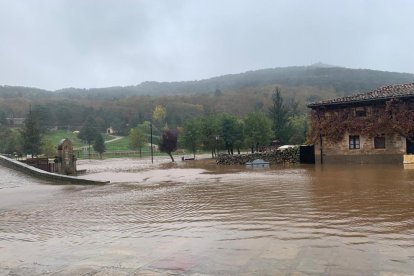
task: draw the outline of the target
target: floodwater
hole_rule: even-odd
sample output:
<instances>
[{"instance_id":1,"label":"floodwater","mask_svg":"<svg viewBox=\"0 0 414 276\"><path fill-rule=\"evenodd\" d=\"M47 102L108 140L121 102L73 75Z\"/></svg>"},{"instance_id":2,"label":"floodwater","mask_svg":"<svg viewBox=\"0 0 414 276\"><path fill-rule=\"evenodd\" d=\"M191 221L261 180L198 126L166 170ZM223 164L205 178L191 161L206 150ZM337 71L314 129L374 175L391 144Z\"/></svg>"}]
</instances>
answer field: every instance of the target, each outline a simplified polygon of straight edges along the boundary
<instances>
[{"instance_id":1,"label":"floodwater","mask_svg":"<svg viewBox=\"0 0 414 276\"><path fill-rule=\"evenodd\" d=\"M173 165L160 162L153 166L148 165L148 161L107 160L103 161L84 161L79 168L89 168L89 174L83 177L94 179L109 179L112 183L104 186L54 185L47 181L38 180L0 166L0 275L287 275L414 275L414 169L406 169L401 165L374 166L370 165L330 166L316 167L312 165L303 165L254 169L242 167L218 167L210 161L182 162Z\"/></svg>"}]
</instances>

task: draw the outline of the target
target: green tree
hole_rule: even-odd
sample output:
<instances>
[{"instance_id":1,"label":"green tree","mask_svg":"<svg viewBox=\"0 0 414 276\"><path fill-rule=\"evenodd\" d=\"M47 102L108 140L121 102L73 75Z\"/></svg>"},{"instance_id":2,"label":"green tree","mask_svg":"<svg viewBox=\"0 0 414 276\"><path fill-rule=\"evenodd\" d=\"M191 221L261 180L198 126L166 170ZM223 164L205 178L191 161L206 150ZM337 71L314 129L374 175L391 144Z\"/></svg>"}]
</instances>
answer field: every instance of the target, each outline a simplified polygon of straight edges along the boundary
<instances>
[{"instance_id":1,"label":"green tree","mask_svg":"<svg viewBox=\"0 0 414 276\"><path fill-rule=\"evenodd\" d=\"M272 133L271 125L272 123L267 116L260 112L255 112L247 115L245 122L245 137L246 145L251 146L252 152L255 147L257 151L258 146L268 145L271 139Z\"/></svg>"},{"instance_id":2,"label":"green tree","mask_svg":"<svg viewBox=\"0 0 414 276\"><path fill-rule=\"evenodd\" d=\"M200 119L201 126L200 130L201 134L201 141L203 145L203 146L206 150L210 150L213 158L216 154L220 145L221 141L220 134L221 134L220 127L220 123L219 116L217 115L210 115Z\"/></svg>"},{"instance_id":3,"label":"green tree","mask_svg":"<svg viewBox=\"0 0 414 276\"><path fill-rule=\"evenodd\" d=\"M103 137L99 132L94 139L93 149L97 152L99 153L101 159L102 159L102 155L106 150L106 148Z\"/></svg>"},{"instance_id":4,"label":"green tree","mask_svg":"<svg viewBox=\"0 0 414 276\"><path fill-rule=\"evenodd\" d=\"M306 115L295 115L297 116L293 116L289 117L289 124L288 122L289 128L289 138L288 143L291 144L301 144L305 142L307 135L307 126L308 124Z\"/></svg>"},{"instance_id":5,"label":"green tree","mask_svg":"<svg viewBox=\"0 0 414 276\"><path fill-rule=\"evenodd\" d=\"M239 155L240 153L240 148L244 146L245 134L245 125L243 120L239 118L238 118L236 123L237 131L235 136L234 147L237 149L238 153Z\"/></svg>"},{"instance_id":6,"label":"green tree","mask_svg":"<svg viewBox=\"0 0 414 276\"><path fill-rule=\"evenodd\" d=\"M30 111L24 123L23 130L22 128L21 133L23 144L23 151L25 154L29 154L33 157L38 155L41 151L41 136L37 121L36 120L31 111Z\"/></svg>"},{"instance_id":7,"label":"green tree","mask_svg":"<svg viewBox=\"0 0 414 276\"><path fill-rule=\"evenodd\" d=\"M47 139L42 142L41 150L42 154L44 154L47 158L52 157L56 155L56 148L52 141L49 139Z\"/></svg>"},{"instance_id":8,"label":"green tree","mask_svg":"<svg viewBox=\"0 0 414 276\"><path fill-rule=\"evenodd\" d=\"M22 155L23 153L23 146L21 133L19 131L10 129L6 127L1 127L1 124L0 127L0 151L1 153L12 154Z\"/></svg>"},{"instance_id":9,"label":"green tree","mask_svg":"<svg viewBox=\"0 0 414 276\"><path fill-rule=\"evenodd\" d=\"M141 132L147 137L147 142L149 141L150 133L150 127L151 123L148 121L144 121L143 123L139 124L138 124L136 128ZM153 125L153 132L158 132L158 128L157 130Z\"/></svg>"},{"instance_id":10,"label":"green tree","mask_svg":"<svg viewBox=\"0 0 414 276\"><path fill-rule=\"evenodd\" d=\"M142 149L148 141L148 137L145 133L143 129L143 127L138 126L138 127L130 129L129 136L129 144L131 148L135 149L139 149L139 152L141 158L142 156Z\"/></svg>"},{"instance_id":11,"label":"green tree","mask_svg":"<svg viewBox=\"0 0 414 276\"><path fill-rule=\"evenodd\" d=\"M112 128L114 129L117 134L122 135L127 135L128 133L128 128L126 120L120 117L116 116L115 115L112 119L111 124Z\"/></svg>"},{"instance_id":12,"label":"green tree","mask_svg":"<svg viewBox=\"0 0 414 276\"><path fill-rule=\"evenodd\" d=\"M177 133L170 130L164 130L162 134L161 138L159 142L159 150L168 154L173 162L174 162L174 157L173 159L172 152L174 152L177 148Z\"/></svg>"},{"instance_id":13,"label":"green tree","mask_svg":"<svg viewBox=\"0 0 414 276\"><path fill-rule=\"evenodd\" d=\"M79 138L88 144L89 158L90 156L90 147L96 138L98 134L98 133L95 122L92 117L89 117L85 122L80 131L78 135Z\"/></svg>"},{"instance_id":14,"label":"green tree","mask_svg":"<svg viewBox=\"0 0 414 276\"><path fill-rule=\"evenodd\" d=\"M280 88L276 87L272 95L272 105L269 109L269 114L272 121L272 126L274 134L274 138L279 140L283 143L287 143L287 135L286 131L288 120L289 113L287 109L283 103L283 99L280 92Z\"/></svg>"},{"instance_id":15,"label":"green tree","mask_svg":"<svg viewBox=\"0 0 414 276\"><path fill-rule=\"evenodd\" d=\"M183 130L180 134L180 144L185 148L192 151L193 152L193 156L195 159L195 153L197 149L197 147L202 143L202 139L201 130L202 124L201 119L197 118L189 121L185 124Z\"/></svg>"},{"instance_id":16,"label":"green tree","mask_svg":"<svg viewBox=\"0 0 414 276\"><path fill-rule=\"evenodd\" d=\"M238 145L238 152L240 152L240 146L243 140L243 125L238 118L232 115L224 114L221 118L220 122L221 128L221 134L225 148L229 154L234 154L234 148Z\"/></svg>"},{"instance_id":17,"label":"green tree","mask_svg":"<svg viewBox=\"0 0 414 276\"><path fill-rule=\"evenodd\" d=\"M4 110L0 109L0 127L3 126L7 125L6 112Z\"/></svg>"},{"instance_id":18,"label":"green tree","mask_svg":"<svg viewBox=\"0 0 414 276\"><path fill-rule=\"evenodd\" d=\"M48 129L52 127L54 123L53 117L50 110L47 106L37 105L33 107L32 113L38 123L40 132L45 133Z\"/></svg>"}]
</instances>

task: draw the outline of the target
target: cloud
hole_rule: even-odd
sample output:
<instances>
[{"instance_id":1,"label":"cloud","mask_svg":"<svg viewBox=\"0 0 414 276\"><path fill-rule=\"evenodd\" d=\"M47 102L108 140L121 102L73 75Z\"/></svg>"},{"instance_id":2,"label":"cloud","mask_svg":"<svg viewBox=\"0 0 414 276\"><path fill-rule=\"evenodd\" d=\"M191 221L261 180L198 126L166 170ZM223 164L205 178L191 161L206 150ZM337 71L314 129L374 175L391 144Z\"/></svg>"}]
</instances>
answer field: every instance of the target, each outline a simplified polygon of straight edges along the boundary
<instances>
[{"instance_id":1,"label":"cloud","mask_svg":"<svg viewBox=\"0 0 414 276\"><path fill-rule=\"evenodd\" d=\"M176 0L167 1L63 0L14 1L0 0L0 37L0 84L33 86L42 88L55 89L66 87L101 87L117 85L133 85L148 80L166 81L199 79L225 74L270 67L311 64L318 61L347 67L414 72L414 58L411 52L414 42L414 38L410 34L410 12L414 5L411 1L330 1L326 0L304 1L243 1L230 0L226 1Z\"/></svg>"}]
</instances>

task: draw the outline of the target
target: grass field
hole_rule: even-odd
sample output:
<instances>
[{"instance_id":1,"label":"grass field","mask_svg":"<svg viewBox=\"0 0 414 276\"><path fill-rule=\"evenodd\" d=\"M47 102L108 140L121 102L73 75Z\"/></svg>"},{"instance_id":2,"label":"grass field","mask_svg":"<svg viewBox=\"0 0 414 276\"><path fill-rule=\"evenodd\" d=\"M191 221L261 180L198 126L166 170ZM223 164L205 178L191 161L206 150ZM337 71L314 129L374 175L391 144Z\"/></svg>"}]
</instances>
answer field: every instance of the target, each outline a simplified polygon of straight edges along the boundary
<instances>
[{"instance_id":1,"label":"grass field","mask_svg":"<svg viewBox=\"0 0 414 276\"><path fill-rule=\"evenodd\" d=\"M128 137L122 137L122 138L113 142L109 143L106 144L106 150L109 151L125 151L132 150L129 146L129 141Z\"/></svg>"},{"instance_id":2,"label":"grass field","mask_svg":"<svg viewBox=\"0 0 414 276\"><path fill-rule=\"evenodd\" d=\"M132 149L129 145L129 137L123 137L115 141L105 144L106 150L104 154L105 158L135 157L139 157L139 149ZM88 145L82 142L77 136L77 134L70 131L64 130L58 130L56 131L51 131L43 135L43 141L48 140L52 141L53 145L56 147L62 139L67 138L71 140L75 148L80 148ZM142 157L146 157L150 156L150 147L148 143L147 145L142 148ZM87 150L81 150L77 152L77 157L82 159L85 158L89 158ZM103 134L104 140L106 141L114 139L116 136L109 135L107 134ZM91 148L92 158L100 158L94 151L92 147ZM165 153L154 152L154 156L162 156L167 154L163 154ZM159 138L154 136L154 146Z\"/></svg>"},{"instance_id":3,"label":"grass field","mask_svg":"<svg viewBox=\"0 0 414 276\"><path fill-rule=\"evenodd\" d=\"M57 147L57 146L61 140L67 138L71 140L75 148L76 147L80 147L86 145L76 136L78 135L70 131L62 130L58 130L56 131L51 131L43 135L43 141L48 140L52 141L53 145Z\"/></svg>"},{"instance_id":4,"label":"grass field","mask_svg":"<svg viewBox=\"0 0 414 276\"><path fill-rule=\"evenodd\" d=\"M84 146L88 145L82 142L77 136L78 134L71 132L73 131L61 130L57 130L55 131L51 131L43 135L43 141L48 140L52 141L53 145L57 146L61 140L67 138L71 140L75 148ZM107 134L103 134L104 141L109 140L110 140L114 138L115 137Z\"/></svg>"}]
</instances>

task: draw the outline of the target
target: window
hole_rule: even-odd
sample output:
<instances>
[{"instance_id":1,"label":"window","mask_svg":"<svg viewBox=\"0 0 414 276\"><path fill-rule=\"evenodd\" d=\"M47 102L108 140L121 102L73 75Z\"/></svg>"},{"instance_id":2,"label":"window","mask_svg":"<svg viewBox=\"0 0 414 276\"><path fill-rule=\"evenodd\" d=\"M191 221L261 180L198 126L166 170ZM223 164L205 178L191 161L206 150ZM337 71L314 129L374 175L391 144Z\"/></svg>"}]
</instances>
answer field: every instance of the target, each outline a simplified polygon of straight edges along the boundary
<instances>
[{"instance_id":1,"label":"window","mask_svg":"<svg viewBox=\"0 0 414 276\"><path fill-rule=\"evenodd\" d=\"M349 136L349 149L360 149L360 137L357 135L353 135L355 136Z\"/></svg>"},{"instance_id":2,"label":"window","mask_svg":"<svg viewBox=\"0 0 414 276\"><path fill-rule=\"evenodd\" d=\"M384 149L385 147L385 137L374 137L374 148L377 149Z\"/></svg>"},{"instance_id":3,"label":"window","mask_svg":"<svg viewBox=\"0 0 414 276\"><path fill-rule=\"evenodd\" d=\"M361 107L360 108L356 108L355 111L355 116L358 117L366 117L367 113L365 108Z\"/></svg>"}]
</instances>

